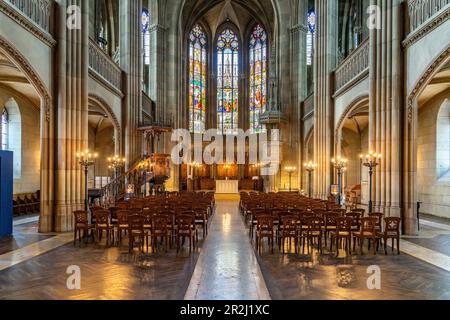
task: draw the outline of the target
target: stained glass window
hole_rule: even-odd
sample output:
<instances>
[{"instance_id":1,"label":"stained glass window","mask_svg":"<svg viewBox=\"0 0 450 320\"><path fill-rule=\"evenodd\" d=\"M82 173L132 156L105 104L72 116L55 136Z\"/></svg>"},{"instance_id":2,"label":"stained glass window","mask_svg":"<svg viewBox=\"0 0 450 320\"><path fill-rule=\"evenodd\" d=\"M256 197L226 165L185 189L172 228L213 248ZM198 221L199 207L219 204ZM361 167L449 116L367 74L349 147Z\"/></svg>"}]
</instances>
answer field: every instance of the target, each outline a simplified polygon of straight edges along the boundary
<instances>
[{"instance_id":1,"label":"stained glass window","mask_svg":"<svg viewBox=\"0 0 450 320\"><path fill-rule=\"evenodd\" d=\"M149 66L150 62L150 34L149 30L150 22L150 15L148 10L144 8L142 12L141 20L143 37L143 41L144 59L144 64Z\"/></svg>"},{"instance_id":2,"label":"stained glass window","mask_svg":"<svg viewBox=\"0 0 450 320\"><path fill-rule=\"evenodd\" d=\"M217 100L218 122L218 134L229 135L237 134L238 126L239 84L239 44L237 35L230 29L225 29L218 38L217 43Z\"/></svg>"},{"instance_id":3,"label":"stained glass window","mask_svg":"<svg viewBox=\"0 0 450 320\"><path fill-rule=\"evenodd\" d=\"M316 28L316 15L315 11L312 9L308 11L307 18L308 31L307 36L306 50L307 50L306 54L307 58L307 65L310 66L313 64L314 44L314 36Z\"/></svg>"},{"instance_id":4,"label":"stained glass window","mask_svg":"<svg viewBox=\"0 0 450 320\"><path fill-rule=\"evenodd\" d=\"M259 122L260 115L266 111L267 93L267 34L262 26L258 24L254 28L250 38L249 57L250 61L250 96L249 112L250 118L250 130L254 133L262 133L266 128Z\"/></svg>"},{"instance_id":5,"label":"stained glass window","mask_svg":"<svg viewBox=\"0 0 450 320\"><path fill-rule=\"evenodd\" d=\"M0 150L6 150L8 146L8 114L6 109L3 109L2 114L1 112L0 131L0 137L1 139Z\"/></svg>"},{"instance_id":6,"label":"stained glass window","mask_svg":"<svg viewBox=\"0 0 450 320\"><path fill-rule=\"evenodd\" d=\"M205 34L200 26L196 24L190 33L189 38L189 55L190 59L189 76L189 128L192 133L205 133L206 107L206 84L207 62L207 54L206 50L207 42Z\"/></svg>"}]
</instances>

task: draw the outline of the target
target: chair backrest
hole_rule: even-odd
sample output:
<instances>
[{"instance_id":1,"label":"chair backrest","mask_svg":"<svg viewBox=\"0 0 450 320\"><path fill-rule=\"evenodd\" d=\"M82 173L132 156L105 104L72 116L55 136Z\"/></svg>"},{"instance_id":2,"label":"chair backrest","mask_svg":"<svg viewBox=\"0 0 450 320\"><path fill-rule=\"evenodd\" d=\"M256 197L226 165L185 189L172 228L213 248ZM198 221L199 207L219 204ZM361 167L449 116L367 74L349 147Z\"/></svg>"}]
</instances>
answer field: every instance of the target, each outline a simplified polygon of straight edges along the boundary
<instances>
[{"instance_id":1,"label":"chair backrest","mask_svg":"<svg viewBox=\"0 0 450 320\"><path fill-rule=\"evenodd\" d=\"M337 213L341 216L343 217L345 216L347 212L346 213L346 209L342 209L338 208L340 209L333 209L332 211Z\"/></svg>"},{"instance_id":2,"label":"chair backrest","mask_svg":"<svg viewBox=\"0 0 450 320\"><path fill-rule=\"evenodd\" d=\"M119 225L123 225L128 224L128 218L130 214L131 213L127 210L118 210L117 213L117 217L118 223Z\"/></svg>"},{"instance_id":3,"label":"chair backrest","mask_svg":"<svg viewBox=\"0 0 450 320\"><path fill-rule=\"evenodd\" d=\"M381 213L370 213L369 216L371 218L375 218L377 220L376 225L376 226L381 227L382 225L382 220L384 215Z\"/></svg>"},{"instance_id":4,"label":"chair backrest","mask_svg":"<svg viewBox=\"0 0 450 320\"><path fill-rule=\"evenodd\" d=\"M353 219L353 225L357 225L358 226L360 225L361 217L362 217L361 213L357 212L350 212L345 214L346 217L349 217Z\"/></svg>"},{"instance_id":5,"label":"chair backrest","mask_svg":"<svg viewBox=\"0 0 450 320\"><path fill-rule=\"evenodd\" d=\"M257 229L267 231L273 231L274 224L272 215L259 215L257 218Z\"/></svg>"},{"instance_id":6,"label":"chair backrest","mask_svg":"<svg viewBox=\"0 0 450 320\"><path fill-rule=\"evenodd\" d=\"M364 233L374 233L377 221L376 218L362 218L361 221L361 232Z\"/></svg>"},{"instance_id":7,"label":"chair backrest","mask_svg":"<svg viewBox=\"0 0 450 320\"><path fill-rule=\"evenodd\" d=\"M73 212L74 216L75 224L84 224L88 223L88 215L86 211L75 211Z\"/></svg>"},{"instance_id":8,"label":"chair backrest","mask_svg":"<svg viewBox=\"0 0 450 320\"><path fill-rule=\"evenodd\" d=\"M401 222L401 218L393 217L389 217L384 219L385 223L385 232L393 233L394 232L398 234L399 236L400 232Z\"/></svg>"},{"instance_id":9,"label":"chair backrest","mask_svg":"<svg viewBox=\"0 0 450 320\"><path fill-rule=\"evenodd\" d=\"M111 217L111 219L117 219L117 211L121 209L118 207L110 207L109 209Z\"/></svg>"},{"instance_id":10,"label":"chair backrest","mask_svg":"<svg viewBox=\"0 0 450 320\"><path fill-rule=\"evenodd\" d=\"M360 213L362 218L365 214L365 209L352 209L351 212L353 212Z\"/></svg>"},{"instance_id":11,"label":"chair backrest","mask_svg":"<svg viewBox=\"0 0 450 320\"><path fill-rule=\"evenodd\" d=\"M128 216L128 221L129 229L132 231L143 231L144 219L145 218L141 215L139 214L132 214Z\"/></svg>"},{"instance_id":12,"label":"chair backrest","mask_svg":"<svg viewBox=\"0 0 450 320\"><path fill-rule=\"evenodd\" d=\"M337 232L351 232L351 229L353 225L353 218L349 217L338 217L336 220L336 224Z\"/></svg>"},{"instance_id":13,"label":"chair backrest","mask_svg":"<svg viewBox=\"0 0 450 320\"><path fill-rule=\"evenodd\" d=\"M313 217L309 217L306 221L307 223L308 231L322 231L322 227L324 226L324 220L322 217L314 216Z\"/></svg>"},{"instance_id":14,"label":"chair backrest","mask_svg":"<svg viewBox=\"0 0 450 320\"><path fill-rule=\"evenodd\" d=\"M167 227L169 223L169 220L167 216L163 215L156 215L152 217L152 230L155 231L163 231L167 230Z\"/></svg>"},{"instance_id":15,"label":"chair backrest","mask_svg":"<svg viewBox=\"0 0 450 320\"><path fill-rule=\"evenodd\" d=\"M154 212L150 209L143 209L142 211L142 215L144 218L144 224L151 224L153 216L154 216Z\"/></svg>"},{"instance_id":16,"label":"chair backrest","mask_svg":"<svg viewBox=\"0 0 450 320\"><path fill-rule=\"evenodd\" d=\"M181 214L176 217L177 230L182 231L191 230L192 227L195 221L195 217L190 214Z\"/></svg>"},{"instance_id":17,"label":"chair backrest","mask_svg":"<svg viewBox=\"0 0 450 320\"><path fill-rule=\"evenodd\" d=\"M298 216L294 215L285 215L281 217L281 223L283 227L282 231L293 231L297 230L297 228Z\"/></svg>"},{"instance_id":18,"label":"chair backrest","mask_svg":"<svg viewBox=\"0 0 450 320\"><path fill-rule=\"evenodd\" d=\"M101 209L103 210L98 210L94 212L95 220L97 225L100 224L105 224L109 225L110 213L108 210Z\"/></svg>"},{"instance_id":19,"label":"chair backrest","mask_svg":"<svg viewBox=\"0 0 450 320\"><path fill-rule=\"evenodd\" d=\"M336 226L337 222L337 219L340 217L339 214L338 214L334 212L327 212L324 216L325 225L328 227L332 226Z\"/></svg>"}]
</instances>

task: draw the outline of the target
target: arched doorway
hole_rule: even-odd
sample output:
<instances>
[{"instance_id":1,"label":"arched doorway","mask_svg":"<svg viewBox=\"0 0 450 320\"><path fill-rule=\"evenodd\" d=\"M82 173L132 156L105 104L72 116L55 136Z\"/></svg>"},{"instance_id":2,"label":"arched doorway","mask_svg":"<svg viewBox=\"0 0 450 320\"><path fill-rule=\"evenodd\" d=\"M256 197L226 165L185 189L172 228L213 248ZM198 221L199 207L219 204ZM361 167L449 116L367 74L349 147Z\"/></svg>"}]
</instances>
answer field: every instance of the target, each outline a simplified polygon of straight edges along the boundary
<instances>
[{"instance_id":1,"label":"arched doorway","mask_svg":"<svg viewBox=\"0 0 450 320\"><path fill-rule=\"evenodd\" d=\"M450 217L448 214L450 205L446 200L450 197L450 189L446 180L446 151L449 139L442 147L437 141L444 141L443 136L448 128L447 115L447 100L450 96L450 46L432 62L421 78L417 81L408 98L407 110L404 120L405 135L404 146L404 186L403 193L404 211L403 215L404 225L404 231L408 234L417 234L419 227L419 212L433 215Z\"/></svg>"},{"instance_id":2,"label":"arched doorway","mask_svg":"<svg viewBox=\"0 0 450 320\"><path fill-rule=\"evenodd\" d=\"M345 111L338 124L336 135L337 139L335 148L336 148L335 154L343 157L348 160L347 169L343 177L343 191L346 203L354 203L367 205L369 200L369 185L367 169L362 167L360 159L360 154L369 152L369 98L365 96L358 99L350 105Z\"/></svg>"},{"instance_id":3,"label":"arched doorway","mask_svg":"<svg viewBox=\"0 0 450 320\"><path fill-rule=\"evenodd\" d=\"M106 102L100 97L90 93L88 100L89 105L88 112L88 145L90 150L100 155L98 160L95 165L89 170L88 179L88 188L96 190L101 189L109 183L113 175L108 167L109 165L107 159L116 155L121 156L121 127L114 113Z\"/></svg>"},{"instance_id":4,"label":"arched doorway","mask_svg":"<svg viewBox=\"0 0 450 320\"><path fill-rule=\"evenodd\" d=\"M4 99L1 108L10 109L11 119L8 123L14 135L8 138L21 163L16 162L16 169L20 167L20 174L16 171L15 188L14 193L28 195L33 187L39 202L39 232L49 232L53 230L53 201L54 197L53 178L53 129L54 123L52 102L48 89L37 73L24 56L19 52L7 40L0 36L0 73L1 77L0 88ZM20 138L18 132L22 133Z\"/></svg>"},{"instance_id":5,"label":"arched doorway","mask_svg":"<svg viewBox=\"0 0 450 320\"><path fill-rule=\"evenodd\" d=\"M450 59L446 63L441 66L418 98L417 155L417 195L420 206L420 213L438 217L450 218L450 101Z\"/></svg>"}]
</instances>

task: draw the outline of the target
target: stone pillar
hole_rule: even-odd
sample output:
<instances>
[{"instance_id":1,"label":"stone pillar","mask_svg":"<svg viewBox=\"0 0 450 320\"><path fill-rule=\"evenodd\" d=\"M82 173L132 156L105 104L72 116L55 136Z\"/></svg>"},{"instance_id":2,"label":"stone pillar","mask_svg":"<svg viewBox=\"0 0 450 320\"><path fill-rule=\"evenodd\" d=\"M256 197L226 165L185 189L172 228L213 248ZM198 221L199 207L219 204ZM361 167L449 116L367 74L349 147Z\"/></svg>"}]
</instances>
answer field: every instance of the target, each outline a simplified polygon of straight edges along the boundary
<instances>
[{"instance_id":1,"label":"stone pillar","mask_svg":"<svg viewBox=\"0 0 450 320\"><path fill-rule=\"evenodd\" d=\"M56 133L55 182L55 219L53 229L57 232L65 232L73 229L73 211L82 209L85 197L84 175L76 157L76 153L86 149L88 145L88 31L88 0L58 0L59 8L58 12L59 26L56 37L59 45L56 56L57 61L56 76L57 82L56 115L57 123ZM70 29L66 27L67 13L67 7L72 5L78 6L81 10L82 15L81 22L81 29Z\"/></svg>"},{"instance_id":2,"label":"stone pillar","mask_svg":"<svg viewBox=\"0 0 450 320\"><path fill-rule=\"evenodd\" d=\"M314 117L314 153L315 161L318 165L315 177L314 188L314 196L325 199L329 193L329 189L332 182L333 173L332 169L331 160L333 158L334 138L334 106L332 97L334 86L332 82L331 72L335 69L337 58L337 42L338 0L316 0L315 5L317 16L317 27L315 40L316 48L314 59L315 68L314 73L315 84L314 95L315 112Z\"/></svg>"},{"instance_id":3,"label":"stone pillar","mask_svg":"<svg viewBox=\"0 0 450 320\"><path fill-rule=\"evenodd\" d=\"M41 125L41 177L40 188L41 192L40 205L39 232L47 233L53 231L54 217L54 190L54 146L54 126L55 122L54 117L54 110L50 96L41 98L41 117L40 121Z\"/></svg>"},{"instance_id":4,"label":"stone pillar","mask_svg":"<svg viewBox=\"0 0 450 320\"><path fill-rule=\"evenodd\" d=\"M292 117L291 115L293 131L291 129L291 135L294 135L295 139L294 143L298 153L295 155L300 183L299 187L301 190L302 182L302 174L304 158L303 151L303 147L304 136L302 118L303 120L303 115L301 102L305 100L307 91L307 77L306 54L306 37L308 30L305 24L306 20L307 4L305 0L297 2L298 8L296 8L294 18L293 25L291 28L291 59L292 63L291 74L292 96L291 95Z\"/></svg>"},{"instance_id":5,"label":"stone pillar","mask_svg":"<svg viewBox=\"0 0 450 320\"><path fill-rule=\"evenodd\" d=\"M124 90L125 98L123 102L123 130L125 145L125 156L127 160L127 166L131 166L140 159L142 145L141 141L142 137L137 129L141 118L142 98L142 51L142 32L141 24L142 0L124 0L120 2L119 14L121 40L120 47L120 63L122 68L126 75L124 82Z\"/></svg>"},{"instance_id":6,"label":"stone pillar","mask_svg":"<svg viewBox=\"0 0 450 320\"><path fill-rule=\"evenodd\" d=\"M402 120L401 116L403 84L402 52L401 48L403 17L401 0L372 0L371 5L377 5L381 10L381 29L372 29L370 36L370 73L369 77L370 89L369 116L369 147L372 151L381 153L383 157L380 165L376 169L374 176L373 189L374 211L381 212L388 216L400 216L401 194L402 183L400 178L401 148L401 136Z\"/></svg>"}]
</instances>

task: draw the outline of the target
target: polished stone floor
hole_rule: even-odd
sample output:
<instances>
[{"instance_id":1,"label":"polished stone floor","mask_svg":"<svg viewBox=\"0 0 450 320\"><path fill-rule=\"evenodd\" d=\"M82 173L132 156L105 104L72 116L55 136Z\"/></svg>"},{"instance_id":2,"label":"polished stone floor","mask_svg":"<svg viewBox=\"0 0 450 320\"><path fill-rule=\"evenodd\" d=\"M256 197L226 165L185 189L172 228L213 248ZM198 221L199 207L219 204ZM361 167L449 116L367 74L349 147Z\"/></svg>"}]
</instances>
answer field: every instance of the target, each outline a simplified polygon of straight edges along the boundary
<instances>
[{"instance_id":1,"label":"polished stone floor","mask_svg":"<svg viewBox=\"0 0 450 320\"><path fill-rule=\"evenodd\" d=\"M43 235L38 233L37 221L37 217L27 217L29 218L16 219L13 230L14 230L13 236L0 239L0 255L16 250L29 245L52 237L52 235Z\"/></svg>"},{"instance_id":2,"label":"polished stone floor","mask_svg":"<svg viewBox=\"0 0 450 320\"><path fill-rule=\"evenodd\" d=\"M449 235L450 224L443 221L423 220L421 235L417 237L407 237L402 242L403 253L399 256L390 252L387 256L383 254L348 255L342 250L338 258L326 251L320 256L315 248L310 255L297 255L286 245L287 254L282 254L277 248L272 255L266 247L262 254L258 254L249 238L248 231L238 210L238 201L226 199L217 201L217 207L209 228L209 235L191 255L186 247L178 254L173 250L158 253L128 254L126 243L119 247L108 247L104 244L73 247L72 234L46 235L37 234L36 222L26 221L16 225L14 237L0 240L0 299L196 299L288 299L292 300L331 299L450 299L450 259L446 240ZM79 266L81 273L81 290L68 290L66 283L68 276L66 272L69 266ZM366 284L369 277L368 268L378 267L381 277L380 290L370 290Z\"/></svg>"},{"instance_id":3,"label":"polished stone floor","mask_svg":"<svg viewBox=\"0 0 450 320\"><path fill-rule=\"evenodd\" d=\"M236 201L218 200L216 212L211 224L210 235L206 241L204 249L201 254L188 290L186 294L186 300L249 300L270 299L267 289L251 244L248 240L248 231L239 213Z\"/></svg>"}]
</instances>

